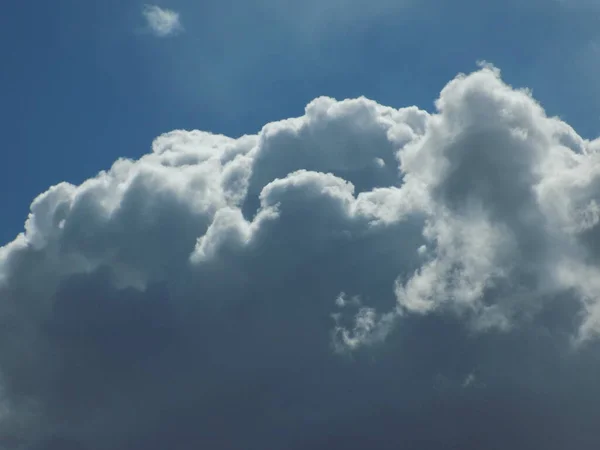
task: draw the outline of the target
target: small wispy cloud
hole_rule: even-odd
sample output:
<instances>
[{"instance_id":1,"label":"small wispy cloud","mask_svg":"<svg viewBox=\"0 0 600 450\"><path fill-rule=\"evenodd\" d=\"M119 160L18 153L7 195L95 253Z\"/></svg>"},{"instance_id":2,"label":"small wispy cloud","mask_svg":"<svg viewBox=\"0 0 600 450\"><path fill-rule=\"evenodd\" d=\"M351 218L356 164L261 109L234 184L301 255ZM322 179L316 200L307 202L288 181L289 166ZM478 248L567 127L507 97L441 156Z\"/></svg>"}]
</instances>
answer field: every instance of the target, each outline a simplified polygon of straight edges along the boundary
<instances>
[{"instance_id":1,"label":"small wispy cloud","mask_svg":"<svg viewBox=\"0 0 600 450\"><path fill-rule=\"evenodd\" d=\"M145 5L142 12L147 22L147 25L154 34L159 37L164 37L172 35L183 30L180 20L180 14L170 9L164 9L154 5Z\"/></svg>"}]
</instances>

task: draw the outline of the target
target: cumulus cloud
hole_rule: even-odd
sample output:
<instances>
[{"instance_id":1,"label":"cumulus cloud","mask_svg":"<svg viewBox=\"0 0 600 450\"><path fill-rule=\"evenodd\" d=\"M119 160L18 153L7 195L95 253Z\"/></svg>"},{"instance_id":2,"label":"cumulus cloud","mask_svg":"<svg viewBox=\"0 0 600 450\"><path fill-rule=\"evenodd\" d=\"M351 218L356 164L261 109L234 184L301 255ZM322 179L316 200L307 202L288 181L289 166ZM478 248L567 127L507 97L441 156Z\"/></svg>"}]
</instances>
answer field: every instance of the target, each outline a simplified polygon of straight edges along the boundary
<instances>
[{"instance_id":1,"label":"cumulus cloud","mask_svg":"<svg viewBox=\"0 0 600 450\"><path fill-rule=\"evenodd\" d=\"M182 30L179 13L169 9L164 9L154 5L145 5L142 11L144 17L150 30L158 37L165 37L176 33Z\"/></svg>"},{"instance_id":2,"label":"cumulus cloud","mask_svg":"<svg viewBox=\"0 0 600 450\"><path fill-rule=\"evenodd\" d=\"M413 106L396 110L363 98L340 101L324 97L311 101L303 116L264 125L260 133L235 139L200 131L176 130L156 138L151 152L138 160L118 159L111 168L77 186L63 182L35 198L23 233L0 250L0 352L2 435L29 448L142 449L210 447L214 449L313 448L597 448L600 395L595 376L600 368L597 337L600 331L599 228L600 144L581 138L568 124L547 115L529 92L506 85L495 67L484 65L474 73L458 76L442 89L433 114Z\"/></svg>"}]
</instances>

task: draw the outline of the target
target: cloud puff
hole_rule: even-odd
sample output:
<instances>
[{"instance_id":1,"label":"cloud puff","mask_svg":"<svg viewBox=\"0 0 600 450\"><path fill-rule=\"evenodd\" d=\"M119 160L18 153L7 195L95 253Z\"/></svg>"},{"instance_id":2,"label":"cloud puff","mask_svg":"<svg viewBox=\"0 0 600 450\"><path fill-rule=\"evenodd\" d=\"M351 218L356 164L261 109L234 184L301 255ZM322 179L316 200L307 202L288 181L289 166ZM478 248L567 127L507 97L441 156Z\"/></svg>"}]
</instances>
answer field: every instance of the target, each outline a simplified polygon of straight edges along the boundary
<instances>
[{"instance_id":1,"label":"cloud puff","mask_svg":"<svg viewBox=\"0 0 600 450\"><path fill-rule=\"evenodd\" d=\"M182 30L179 13L169 9L164 9L154 5L145 5L142 11L142 13L147 22L147 24L151 31L158 37L166 37Z\"/></svg>"},{"instance_id":2,"label":"cloud puff","mask_svg":"<svg viewBox=\"0 0 600 450\"><path fill-rule=\"evenodd\" d=\"M124 159L78 186L61 182L34 200L24 233L0 249L0 348L2 435L35 448L160 449L177 443L178 448L400 448L596 448L600 444L595 421L600 413L600 391L594 376L600 368L597 337L600 331L599 228L600 144L580 138L565 122L547 115L527 91L506 86L495 67L484 65L477 72L456 77L443 89L431 114L414 107L393 109L363 98L340 101L323 97L310 102L303 116L267 124L260 133L235 139L199 131L176 130L156 138L150 153L136 161Z\"/></svg>"}]
</instances>

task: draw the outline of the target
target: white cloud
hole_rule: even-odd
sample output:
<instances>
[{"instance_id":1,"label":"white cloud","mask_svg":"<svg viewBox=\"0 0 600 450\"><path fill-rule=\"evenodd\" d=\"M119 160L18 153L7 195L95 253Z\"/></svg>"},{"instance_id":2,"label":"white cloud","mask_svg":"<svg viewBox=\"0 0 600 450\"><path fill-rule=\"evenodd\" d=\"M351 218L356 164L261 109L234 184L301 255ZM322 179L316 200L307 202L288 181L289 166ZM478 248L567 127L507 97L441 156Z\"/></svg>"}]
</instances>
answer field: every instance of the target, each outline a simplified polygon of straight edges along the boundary
<instances>
[{"instance_id":1,"label":"white cloud","mask_svg":"<svg viewBox=\"0 0 600 450\"><path fill-rule=\"evenodd\" d=\"M147 25L154 34L159 37L165 37L181 31L183 29L180 21L179 13L169 9L164 9L154 5L145 5L142 12L147 22Z\"/></svg>"},{"instance_id":2,"label":"white cloud","mask_svg":"<svg viewBox=\"0 0 600 450\"><path fill-rule=\"evenodd\" d=\"M111 168L77 186L61 182L34 200L23 234L0 250L0 362L10 423L20 423L28 436L64 435L97 449L164 448L177 436L182 449L220 442L223 448L332 448L350 443L364 449L356 432L380 437L385 408L394 419L387 438L396 448L422 440L419 429L462 449L476 428L482 447L547 448L543 436L562 430L549 442L586 441L579 433L588 426L590 396L600 401L593 374L600 366L587 350L597 351L600 328L600 246L597 204L600 187L599 143L586 141L564 122L548 116L527 91L515 90L501 81L499 70L485 65L473 74L458 76L442 90L433 115L414 107L393 109L363 98L340 101L323 97L310 102L303 116L268 124L257 134L235 139L199 131L176 130L155 139L150 153L137 160L117 160ZM492 426L497 422L531 429L527 447ZM327 441L321 427L340 428L334 445ZM557 418L539 419L547 410L556 410ZM434 389L440 379L454 389ZM569 347L573 340L588 346Z\"/></svg>"}]
</instances>

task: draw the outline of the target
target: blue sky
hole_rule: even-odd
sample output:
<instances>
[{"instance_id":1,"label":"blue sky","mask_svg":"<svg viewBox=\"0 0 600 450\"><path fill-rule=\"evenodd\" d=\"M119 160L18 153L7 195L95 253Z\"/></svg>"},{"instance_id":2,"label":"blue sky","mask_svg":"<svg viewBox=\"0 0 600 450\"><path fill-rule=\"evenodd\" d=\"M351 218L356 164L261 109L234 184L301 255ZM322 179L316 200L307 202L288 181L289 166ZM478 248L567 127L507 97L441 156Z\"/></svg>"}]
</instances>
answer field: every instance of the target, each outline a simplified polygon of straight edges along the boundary
<instances>
[{"instance_id":1,"label":"blue sky","mask_svg":"<svg viewBox=\"0 0 600 450\"><path fill-rule=\"evenodd\" d=\"M474 70L477 59L490 61L502 70L504 79L515 86L531 88L550 114L561 115L585 137L596 137L600 124L598 73L598 8L593 2L544 0L478 2L473 0L445 1L332 0L301 2L262 0L256 2L209 0L201 2L178 0L159 2L158 6L179 12L184 32L162 39L149 32L142 13L144 2L125 0L87 1L67 0L52 2L27 0L7 3L1 18L3 65L0 75L2 105L0 123L4 145L0 201L4 209L0 240L7 243L21 230L32 199L49 186L64 180L77 183L110 166L118 156L137 157L149 150L152 138L171 129L201 129L234 136L258 131L266 122L301 115L307 102L322 94L340 99L363 95L395 108L415 104L429 111L442 86L457 73Z\"/></svg>"}]
</instances>

